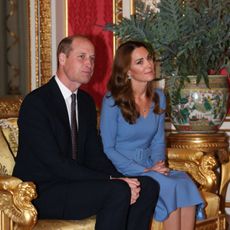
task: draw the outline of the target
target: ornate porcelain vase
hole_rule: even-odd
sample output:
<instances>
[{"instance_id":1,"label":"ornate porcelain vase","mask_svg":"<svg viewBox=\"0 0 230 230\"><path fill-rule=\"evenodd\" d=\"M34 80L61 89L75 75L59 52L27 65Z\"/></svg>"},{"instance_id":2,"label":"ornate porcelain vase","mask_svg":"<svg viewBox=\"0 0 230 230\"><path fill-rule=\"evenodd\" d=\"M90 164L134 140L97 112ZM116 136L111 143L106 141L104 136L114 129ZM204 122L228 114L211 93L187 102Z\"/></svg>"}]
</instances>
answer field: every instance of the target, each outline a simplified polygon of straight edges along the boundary
<instances>
[{"instance_id":1,"label":"ornate porcelain vase","mask_svg":"<svg viewBox=\"0 0 230 230\"><path fill-rule=\"evenodd\" d=\"M228 105L229 89L228 80L227 76L219 75L209 75L209 87L208 89L204 82L200 82L197 86L196 81L197 76L189 76L190 83L186 83L184 88L180 92L180 94L176 94L176 90L171 88L171 89L168 88L169 101L170 109L169 115L173 124L178 132L213 133L217 131L223 122L227 113Z\"/></svg>"}]
</instances>

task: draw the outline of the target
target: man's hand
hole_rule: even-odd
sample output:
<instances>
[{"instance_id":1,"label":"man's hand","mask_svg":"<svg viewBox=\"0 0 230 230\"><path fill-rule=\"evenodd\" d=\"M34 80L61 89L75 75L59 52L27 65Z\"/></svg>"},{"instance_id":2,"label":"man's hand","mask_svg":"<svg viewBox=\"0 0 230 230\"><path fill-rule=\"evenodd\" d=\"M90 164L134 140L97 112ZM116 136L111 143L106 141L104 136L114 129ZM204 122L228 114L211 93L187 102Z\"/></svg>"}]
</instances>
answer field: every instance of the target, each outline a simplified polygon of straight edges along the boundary
<instances>
[{"instance_id":1,"label":"man's hand","mask_svg":"<svg viewBox=\"0 0 230 230\"><path fill-rule=\"evenodd\" d=\"M168 175L169 171L170 171L169 168L168 169L165 165L165 162L164 161L160 161L158 162L153 166L149 168L147 168L143 171L146 172L153 171L166 175Z\"/></svg>"},{"instance_id":2,"label":"man's hand","mask_svg":"<svg viewBox=\"0 0 230 230\"><path fill-rule=\"evenodd\" d=\"M126 181L124 182L128 183L129 186L131 191L131 196L130 205L134 204L138 198L139 197L141 188L140 187L140 181L139 183L138 179L134 178L130 178L124 177L125 178L120 177L122 178L110 178L112 179L116 179Z\"/></svg>"}]
</instances>

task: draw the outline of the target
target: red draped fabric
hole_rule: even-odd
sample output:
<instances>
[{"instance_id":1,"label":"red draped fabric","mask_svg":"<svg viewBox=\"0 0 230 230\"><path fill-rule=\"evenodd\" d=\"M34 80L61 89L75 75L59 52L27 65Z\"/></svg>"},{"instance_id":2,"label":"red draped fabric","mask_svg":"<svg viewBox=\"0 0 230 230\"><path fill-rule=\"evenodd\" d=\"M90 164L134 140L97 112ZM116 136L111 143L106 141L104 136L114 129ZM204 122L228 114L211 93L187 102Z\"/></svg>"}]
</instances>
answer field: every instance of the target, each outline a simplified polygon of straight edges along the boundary
<instances>
[{"instance_id":1,"label":"red draped fabric","mask_svg":"<svg viewBox=\"0 0 230 230\"><path fill-rule=\"evenodd\" d=\"M113 10L113 5L112 0L68 0L68 27L69 35L78 34L87 35L93 42L95 46L96 50L96 56L95 69L94 74L89 84L82 86L88 93L92 95L98 107L100 108L102 98L106 91L106 86L108 79L110 75L113 56L113 36L111 32L105 31L103 30L103 26L108 22L112 22Z\"/></svg>"}]
</instances>

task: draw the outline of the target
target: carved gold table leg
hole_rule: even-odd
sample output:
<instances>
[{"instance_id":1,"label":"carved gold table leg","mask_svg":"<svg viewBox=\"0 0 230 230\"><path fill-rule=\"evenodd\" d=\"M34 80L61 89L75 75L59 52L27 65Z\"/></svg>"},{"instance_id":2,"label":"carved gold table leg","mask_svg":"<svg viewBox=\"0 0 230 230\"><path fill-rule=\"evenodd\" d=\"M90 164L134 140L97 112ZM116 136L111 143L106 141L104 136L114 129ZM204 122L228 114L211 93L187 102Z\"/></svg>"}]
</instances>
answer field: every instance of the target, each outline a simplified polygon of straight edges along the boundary
<instances>
[{"instance_id":1,"label":"carved gold table leg","mask_svg":"<svg viewBox=\"0 0 230 230\"><path fill-rule=\"evenodd\" d=\"M176 170L184 171L189 173L195 181L199 183L200 187L201 190L206 191L212 191L216 186L216 181L217 181L214 169L217 164L215 157L211 155L206 155L203 152L190 149L184 149L168 148L167 150L167 154L169 166L169 168Z\"/></svg>"},{"instance_id":2,"label":"carved gold table leg","mask_svg":"<svg viewBox=\"0 0 230 230\"><path fill-rule=\"evenodd\" d=\"M230 179L229 173L230 169L229 154L228 147L229 149L228 135L224 132L205 134L200 134L190 133L192 134L184 133L174 133L170 133L168 137L167 136L168 147L172 148L188 150L196 150L198 154L199 151L204 153L204 156L200 156L199 159L194 156L194 160L191 160L189 164L184 161L187 169L186 171L190 173L193 171L199 169L193 169L194 165L193 162L199 161L200 166L199 171L205 171L200 167L208 167L212 165L211 158L207 159L205 156L214 157L220 170L220 178L213 175L210 178L210 174L204 173L203 176L207 177L205 182L199 181L203 186L203 190L215 192L220 195L221 199L221 211L224 212L224 206L226 194L227 185ZM175 157L177 159L173 159L173 164L180 161L183 162L183 156L179 155ZM212 170L215 175L219 175L218 174L217 170Z\"/></svg>"},{"instance_id":3,"label":"carved gold table leg","mask_svg":"<svg viewBox=\"0 0 230 230\"><path fill-rule=\"evenodd\" d=\"M221 198L221 210L224 210L225 208L225 201L227 189L230 179L230 161L226 163L223 163L221 166L221 179L219 191L219 194Z\"/></svg>"}]
</instances>

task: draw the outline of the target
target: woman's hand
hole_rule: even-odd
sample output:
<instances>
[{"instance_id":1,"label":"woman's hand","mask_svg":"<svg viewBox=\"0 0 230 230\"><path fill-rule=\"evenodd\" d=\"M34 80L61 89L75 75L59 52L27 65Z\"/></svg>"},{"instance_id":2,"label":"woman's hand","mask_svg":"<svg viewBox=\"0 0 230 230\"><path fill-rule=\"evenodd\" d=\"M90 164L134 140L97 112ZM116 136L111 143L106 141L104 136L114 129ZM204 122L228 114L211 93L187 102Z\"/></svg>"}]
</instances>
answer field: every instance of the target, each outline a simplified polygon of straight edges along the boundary
<instances>
[{"instance_id":1,"label":"woman's hand","mask_svg":"<svg viewBox=\"0 0 230 230\"><path fill-rule=\"evenodd\" d=\"M165 161L160 161L158 162L153 166L149 168L147 168L143 171L146 172L154 171L165 175L168 175L169 171L169 167L168 169L165 165Z\"/></svg>"}]
</instances>

